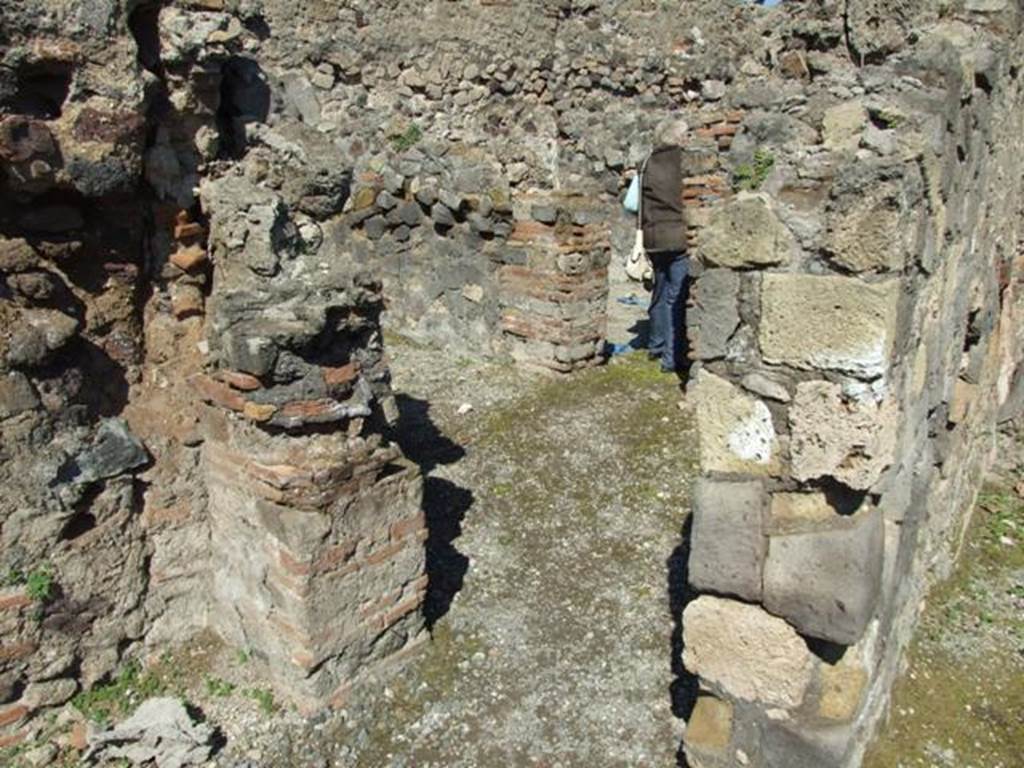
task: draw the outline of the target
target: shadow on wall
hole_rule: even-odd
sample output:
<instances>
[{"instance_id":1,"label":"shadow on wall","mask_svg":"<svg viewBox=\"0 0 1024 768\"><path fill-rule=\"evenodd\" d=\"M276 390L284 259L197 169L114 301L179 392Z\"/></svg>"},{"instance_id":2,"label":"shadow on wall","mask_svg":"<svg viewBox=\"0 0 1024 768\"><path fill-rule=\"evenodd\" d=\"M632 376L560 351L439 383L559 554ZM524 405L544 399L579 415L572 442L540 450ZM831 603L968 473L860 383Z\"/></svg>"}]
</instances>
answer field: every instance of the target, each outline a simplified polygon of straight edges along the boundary
<instances>
[{"instance_id":1,"label":"shadow on wall","mask_svg":"<svg viewBox=\"0 0 1024 768\"><path fill-rule=\"evenodd\" d=\"M682 614L687 605L699 595L690 585L688 575L688 562L691 543L691 519L688 515L681 532L681 540L666 561L667 588L672 625L670 666L674 678L669 689L672 711L677 718L688 721L695 705L698 693L698 680L685 669L682 662L683 642ZM688 765L681 744L677 756L677 768L687 768Z\"/></svg>"},{"instance_id":2,"label":"shadow on wall","mask_svg":"<svg viewBox=\"0 0 1024 768\"><path fill-rule=\"evenodd\" d=\"M465 451L438 429L430 417L430 403L400 393L396 398L400 415L397 424L386 437L399 445L405 456L419 467L424 479L423 505L428 533L426 544L426 568L429 584L424 606L427 628L431 630L437 621L447 613L456 594L461 590L468 567L468 558L456 549L453 542L460 536L462 519L475 500L472 492L441 477L433 477L429 474L439 466L455 463L465 455Z\"/></svg>"},{"instance_id":3,"label":"shadow on wall","mask_svg":"<svg viewBox=\"0 0 1024 768\"><path fill-rule=\"evenodd\" d=\"M44 120L54 119L61 116L63 107L69 93L73 74L73 66L70 62L53 60L45 60L37 62L24 63L16 71L16 88L13 95L0 99L0 106L13 114L22 115Z\"/></svg>"},{"instance_id":4,"label":"shadow on wall","mask_svg":"<svg viewBox=\"0 0 1024 768\"><path fill-rule=\"evenodd\" d=\"M267 77L256 61L242 57L233 57L224 65L220 89L220 104L217 114L220 132L225 152L232 157L243 155L246 142L245 127L251 123L266 123L271 109L271 90Z\"/></svg>"}]
</instances>

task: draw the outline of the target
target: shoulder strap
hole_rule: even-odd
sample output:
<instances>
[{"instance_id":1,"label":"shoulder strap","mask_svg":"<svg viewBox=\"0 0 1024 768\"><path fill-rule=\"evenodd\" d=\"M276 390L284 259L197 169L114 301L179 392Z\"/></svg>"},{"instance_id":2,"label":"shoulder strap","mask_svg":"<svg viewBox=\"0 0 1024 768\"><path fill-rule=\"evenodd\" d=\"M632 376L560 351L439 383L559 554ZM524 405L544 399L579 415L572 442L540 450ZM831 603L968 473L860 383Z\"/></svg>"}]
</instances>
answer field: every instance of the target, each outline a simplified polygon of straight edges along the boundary
<instances>
[{"instance_id":1,"label":"shoulder strap","mask_svg":"<svg viewBox=\"0 0 1024 768\"><path fill-rule=\"evenodd\" d=\"M643 225L643 206L644 190L643 179L650 156L650 153L642 164L638 172L639 180L638 186L639 192L637 210L637 229L642 229Z\"/></svg>"}]
</instances>

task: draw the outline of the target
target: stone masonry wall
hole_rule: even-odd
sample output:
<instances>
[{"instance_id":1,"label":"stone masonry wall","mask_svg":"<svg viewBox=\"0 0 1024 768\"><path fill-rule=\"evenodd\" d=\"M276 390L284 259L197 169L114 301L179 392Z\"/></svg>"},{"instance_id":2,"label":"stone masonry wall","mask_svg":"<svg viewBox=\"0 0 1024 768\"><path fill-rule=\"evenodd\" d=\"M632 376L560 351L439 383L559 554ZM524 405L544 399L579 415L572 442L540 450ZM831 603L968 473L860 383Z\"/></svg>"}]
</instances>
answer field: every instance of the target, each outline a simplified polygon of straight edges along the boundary
<instances>
[{"instance_id":1,"label":"stone masonry wall","mask_svg":"<svg viewBox=\"0 0 1024 768\"><path fill-rule=\"evenodd\" d=\"M26 738L26 725L36 710L66 702L80 687L101 679L116 667L123 649L139 642L148 626L144 602L149 551L140 514L143 486L138 477L152 457L126 421L123 410L130 389L141 380L144 351L138 306L143 288L141 247L146 231L136 203L144 142L144 81L134 66L135 49L130 37L100 42L106 22L102 14L74 13L61 18L56 8L32 8L23 16L9 3L0 8L0 341L0 717L0 748ZM123 70L116 83L105 77L109 67Z\"/></svg>"},{"instance_id":2,"label":"stone masonry wall","mask_svg":"<svg viewBox=\"0 0 1024 768\"><path fill-rule=\"evenodd\" d=\"M489 1L332 0L30 0L0 4L0 672L0 747L29 738L42 710L109 676L124 659L157 653L210 627L269 661L279 693L307 709L338 702L367 669L412 651L422 636L423 530L419 475L382 436L394 413L381 324L425 340L568 372L601 360L607 273L631 243L633 223L618 201L661 119L682 116L691 126L683 202L700 265L689 320L704 473L695 498L692 582L707 593L687 608L685 661L704 682L685 740L694 765L852 765L883 707L922 593L949 565L997 418L1012 412L1024 388L1015 370L1020 210L1020 16L1002 0L814 0L767 9L747 3L561 0Z\"/></svg>"},{"instance_id":3,"label":"stone masonry wall","mask_svg":"<svg viewBox=\"0 0 1024 768\"><path fill-rule=\"evenodd\" d=\"M700 434L701 476L695 488L689 580L700 593L684 610L684 663L702 685L685 736L686 755L693 766L857 766L885 705L927 587L948 574L993 445L995 424L1019 407L1013 396L1021 357L1021 258L1024 253L1024 167L1017 149L1024 121L1019 65L1022 55L1019 13L1008 4L965 4L865 67L857 61L820 68L821 54L799 48L780 54L777 78L797 88L784 104L771 105L775 129L763 132L758 150L772 161L756 189L713 205L700 227L690 332L695 373L689 386ZM764 131L764 118L748 112L736 140Z\"/></svg>"},{"instance_id":4,"label":"stone masonry wall","mask_svg":"<svg viewBox=\"0 0 1024 768\"><path fill-rule=\"evenodd\" d=\"M574 209L587 209L590 225L607 227L612 251L622 255L632 243L632 224L618 205L629 175L648 152L654 125L679 110L719 104L732 65L722 48L701 37L707 16L696 8L672 15L643 0L613 4L543 0L514 3L436 1L336 6L310 3L298 12L266 2L262 17L275 32L257 49L281 118L296 119L324 134L342 165L353 168L353 191L345 213L351 231L345 247L383 276L387 326L421 341L460 348L472 353L512 356L528 364L563 370L599 362L603 345L601 287L594 287L589 306L533 307L534 321L510 316L509 284L514 273L522 291L548 295L562 291L564 278L577 279L560 269L526 267L520 235L538 225L554 225L551 203L572 199ZM728 145L731 130L721 111L699 136L702 148ZM692 202L701 189L701 161L696 160ZM559 316L557 334L538 319ZM553 335L566 339L556 356L551 349ZM757 31L750 27L743 45L755 45ZM573 323L580 325L580 337L564 336ZM595 254L594 269L607 257ZM309 43L315 27L318 44Z\"/></svg>"}]
</instances>

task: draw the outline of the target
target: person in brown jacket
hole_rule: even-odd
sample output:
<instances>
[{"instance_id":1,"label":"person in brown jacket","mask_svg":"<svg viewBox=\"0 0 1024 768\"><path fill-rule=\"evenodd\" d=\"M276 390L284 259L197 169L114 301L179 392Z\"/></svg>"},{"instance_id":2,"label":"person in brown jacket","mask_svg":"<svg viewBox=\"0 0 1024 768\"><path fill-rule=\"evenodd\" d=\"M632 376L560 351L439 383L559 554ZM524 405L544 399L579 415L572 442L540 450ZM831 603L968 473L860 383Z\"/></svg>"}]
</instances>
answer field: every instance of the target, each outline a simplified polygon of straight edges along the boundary
<instances>
[{"instance_id":1,"label":"person in brown jacket","mask_svg":"<svg viewBox=\"0 0 1024 768\"><path fill-rule=\"evenodd\" d=\"M683 317L687 299L686 290L689 267L686 251L686 229L682 199L681 146L685 140L687 127L682 120L670 120L659 125L654 134L654 148L645 164L641 185L641 209L640 224L643 230L643 244L653 267L653 289L648 313L650 322L648 353L651 359L660 359L663 372L676 372L683 364Z\"/></svg>"}]
</instances>

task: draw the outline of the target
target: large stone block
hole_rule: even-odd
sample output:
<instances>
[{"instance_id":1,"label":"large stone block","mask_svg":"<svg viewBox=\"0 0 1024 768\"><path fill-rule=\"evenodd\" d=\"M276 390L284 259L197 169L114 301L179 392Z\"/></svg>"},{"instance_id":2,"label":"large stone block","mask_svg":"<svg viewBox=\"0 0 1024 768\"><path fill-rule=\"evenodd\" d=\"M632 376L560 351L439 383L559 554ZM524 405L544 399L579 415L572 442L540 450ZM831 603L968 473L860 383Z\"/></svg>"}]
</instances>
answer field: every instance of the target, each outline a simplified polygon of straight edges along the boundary
<instances>
[{"instance_id":1,"label":"large stone block","mask_svg":"<svg viewBox=\"0 0 1024 768\"><path fill-rule=\"evenodd\" d=\"M753 605L705 595L689 604L683 614L684 647L683 660L686 668L732 697L773 707L793 709L802 702L815 667L815 658L803 640L786 622Z\"/></svg>"},{"instance_id":2,"label":"large stone block","mask_svg":"<svg viewBox=\"0 0 1024 768\"><path fill-rule=\"evenodd\" d=\"M699 437L700 464L702 472L740 473L767 475L779 472L778 443L770 412L765 404L724 379L702 369L697 375L691 390L696 409Z\"/></svg>"},{"instance_id":3,"label":"large stone block","mask_svg":"<svg viewBox=\"0 0 1024 768\"><path fill-rule=\"evenodd\" d=\"M863 668L856 664L841 663L834 666L826 664L821 665L820 674L820 694L818 708L818 716L824 719L839 722L849 722L854 718L862 700L867 681L867 674Z\"/></svg>"},{"instance_id":4,"label":"large stone block","mask_svg":"<svg viewBox=\"0 0 1024 768\"><path fill-rule=\"evenodd\" d=\"M732 268L760 267L784 264L790 262L797 248L794 237L773 212L765 195L742 194L713 211L709 223L701 230L698 251L703 261L709 265Z\"/></svg>"},{"instance_id":5,"label":"large stone block","mask_svg":"<svg viewBox=\"0 0 1024 768\"><path fill-rule=\"evenodd\" d=\"M771 612L786 619L804 634L847 645L857 642L875 612L881 585L884 543L882 519L878 509L872 506L849 517L839 517L829 529L808 532L772 535L769 539L767 559L764 572L764 605Z\"/></svg>"},{"instance_id":6,"label":"large stone block","mask_svg":"<svg viewBox=\"0 0 1024 768\"><path fill-rule=\"evenodd\" d=\"M844 213L835 215L830 222L828 248L832 255L832 260L846 269L857 272L898 270L902 268L905 257L904 237L902 233L899 210L892 199L862 198Z\"/></svg>"},{"instance_id":7,"label":"large stone block","mask_svg":"<svg viewBox=\"0 0 1024 768\"><path fill-rule=\"evenodd\" d=\"M777 721L765 720L762 731L760 765L766 768L844 768L849 765L848 759L854 740L851 726L835 724L823 727L802 727L791 721Z\"/></svg>"},{"instance_id":8,"label":"large stone block","mask_svg":"<svg viewBox=\"0 0 1024 768\"><path fill-rule=\"evenodd\" d=\"M854 100L830 108L824 113L822 128L822 136L825 147L832 150L847 151L856 150L859 145L861 136L868 121L868 114L862 102Z\"/></svg>"},{"instance_id":9,"label":"large stone block","mask_svg":"<svg viewBox=\"0 0 1024 768\"><path fill-rule=\"evenodd\" d=\"M740 286L740 277L735 271L724 269L707 269L693 284L687 316L687 325L694 357L703 360L725 357L729 340L739 325L738 297Z\"/></svg>"},{"instance_id":10,"label":"large stone block","mask_svg":"<svg viewBox=\"0 0 1024 768\"><path fill-rule=\"evenodd\" d=\"M867 283L856 278L791 274L765 274L762 283L762 313L760 329L760 347L765 360L770 363L785 364L798 368L842 371L866 379L876 379L887 374L895 333L899 285L896 280L879 283Z\"/></svg>"},{"instance_id":11,"label":"large stone block","mask_svg":"<svg viewBox=\"0 0 1024 768\"><path fill-rule=\"evenodd\" d=\"M691 552L689 560L689 577L691 584L699 589L738 596L751 601L760 601L762 589L762 571L766 550L764 527L766 496L761 481L728 482L701 478L695 487Z\"/></svg>"},{"instance_id":12,"label":"large stone block","mask_svg":"<svg viewBox=\"0 0 1024 768\"><path fill-rule=\"evenodd\" d=\"M802 481L831 476L854 489L867 490L878 480L883 470L892 463L899 415L899 411L894 401L855 400L844 397L840 385L823 381L800 383L790 411L792 475Z\"/></svg>"}]
</instances>

